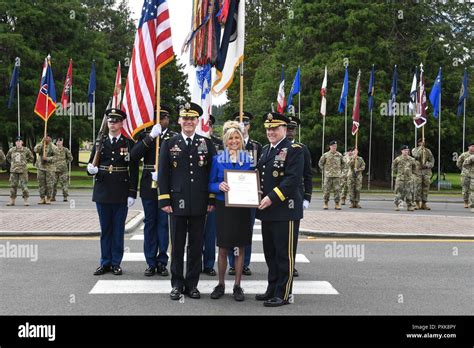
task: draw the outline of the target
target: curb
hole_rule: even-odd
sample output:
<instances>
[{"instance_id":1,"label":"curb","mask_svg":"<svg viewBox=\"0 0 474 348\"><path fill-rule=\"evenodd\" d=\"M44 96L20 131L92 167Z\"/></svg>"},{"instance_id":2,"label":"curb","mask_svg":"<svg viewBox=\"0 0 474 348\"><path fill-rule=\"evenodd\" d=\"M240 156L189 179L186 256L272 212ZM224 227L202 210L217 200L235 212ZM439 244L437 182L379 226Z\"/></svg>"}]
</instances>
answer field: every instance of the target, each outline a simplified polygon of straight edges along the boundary
<instances>
[{"instance_id":1,"label":"curb","mask_svg":"<svg viewBox=\"0 0 474 348\"><path fill-rule=\"evenodd\" d=\"M1 232L0 237L82 237L87 236L91 237L96 236L100 236L101 231L57 231L53 232L47 231L22 231L20 232L17 231L13 232ZM129 233L137 227L143 221L144 215L143 211L138 211L140 212L125 225L125 234Z\"/></svg>"},{"instance_id":2,"label":"curb","mask_svg":"<svg viewBox=\"0 0 474 348\"><path fill-rule=\"evenodd\" d=\"M388 232L384 233L378 232L351 232L329 231L319 231L306 229L304 230L300 229L299 233L306 236L325 237L355 238L364 238L387 239L391 238L406 239L435 239L444 240L448 239L463 240L474 240L474 235L462 235L454 234L456 235L436 234L426 234L404 233L394 233Z\"/></svg>"}]
</instances>

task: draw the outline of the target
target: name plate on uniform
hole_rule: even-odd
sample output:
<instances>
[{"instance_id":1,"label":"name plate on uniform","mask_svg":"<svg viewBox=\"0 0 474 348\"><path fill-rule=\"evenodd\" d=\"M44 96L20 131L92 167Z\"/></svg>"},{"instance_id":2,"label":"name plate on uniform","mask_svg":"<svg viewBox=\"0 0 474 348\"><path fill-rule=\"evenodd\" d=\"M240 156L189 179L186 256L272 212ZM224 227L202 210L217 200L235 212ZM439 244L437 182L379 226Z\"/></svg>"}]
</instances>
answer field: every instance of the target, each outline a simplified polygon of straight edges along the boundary
<instances>
[{"instance_id":1,"label":"name plate on uniform","mask_svg":"<svg viewBox=\"0 0 474 348\"><path fill-rule=\"evenodd\" d=\"M259 177L257 171L228 170L224 170L224 175L225 181L229 186L230 190L225 193L225 207L245 207L254 208L259 206L261 197L259 189Z\"/></svg>"}]
</instances>

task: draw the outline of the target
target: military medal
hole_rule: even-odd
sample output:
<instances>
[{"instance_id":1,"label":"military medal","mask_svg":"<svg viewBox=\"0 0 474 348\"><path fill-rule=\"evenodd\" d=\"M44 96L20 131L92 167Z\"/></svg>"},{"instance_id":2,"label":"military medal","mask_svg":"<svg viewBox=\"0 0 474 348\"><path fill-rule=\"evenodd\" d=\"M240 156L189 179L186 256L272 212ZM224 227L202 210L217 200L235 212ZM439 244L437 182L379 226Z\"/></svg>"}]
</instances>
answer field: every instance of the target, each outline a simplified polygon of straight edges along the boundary
<instances>
[{"instance_id":1,"label":"military medal","mask_svg":"<svg viewBox=\"0 0 474 348\"><path fill-rule=\"evenodd\" d=\"M273 171L272 175L273 173L273 177L276 177L274 178L278 177L279 174L278 171L274 170L276 171Z\"/></svg>"},{"instance_id":2,"label":"military medal","mask_svg":"<svg viewBox=\"0 0 474 348\"><path fill-rule=\"evenodd\" d=\"M177 162L175 161L173 161L173 165L176 169L177 165Z\"/></svg>"}]
</instances>

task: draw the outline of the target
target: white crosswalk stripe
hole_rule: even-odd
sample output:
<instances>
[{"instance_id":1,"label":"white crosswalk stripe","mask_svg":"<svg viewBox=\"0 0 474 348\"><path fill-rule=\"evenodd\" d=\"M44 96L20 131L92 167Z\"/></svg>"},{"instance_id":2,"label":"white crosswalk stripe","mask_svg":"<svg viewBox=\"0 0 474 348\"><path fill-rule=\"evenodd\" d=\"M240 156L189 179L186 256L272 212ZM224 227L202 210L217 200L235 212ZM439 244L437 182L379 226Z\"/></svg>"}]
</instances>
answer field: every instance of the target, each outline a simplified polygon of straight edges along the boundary
<instances>
[{"instance_id":1,"label":"white crosswalk stripe","mask_svg":"<svg viewBox=\"0 0 474 348\"><path fill-rule=\"evenodd\" d=\"M89 294L169 294L171 285L169 280L99 280ZM336 295L340 293L327 281L294 281L293 286L293 294L313 294ZM264 293L268 284L266 280L254 280L248 281L242 280L241 286L246 294ZM199 291L203 294L210 294L218 282L215 280L200 280L198 285ZM233 279L226 282L226 293L232 294L233 284Z\"/></svg>"},{"instance_id":2,"label":"white crosswalk stripe","mask_svg":"<svg viewBox=\"0 0 474 348\"><path fill-rule=\"evenodd\" d=\"M145 257L143 252L126 252L123 256L123 260L121 261L141 261L145 262ZM251 256L251 263L252 263L259 262L257 263L265 262L264 254L262 253L252 253ZM307 263L311 262L306 258L306 256L302 254L296 254L295 262L298 263ZM184 261L186 261L186 253L184 256ZM216 260L217 258L217 253L216 255Z\"/></svg>"},{"instance_id":3,"label":"white crosswalk stripe","mask_svg":"<svg viewBox=\"0 0 474 348\"><path fill-rule=\"evenodd\" d=\"M130 239L130 240L139 241L143 241L144 239L144 235L142 234L134 234ZM252 241L262 241L262 235L260 234L253 234L252 239Z\"/></svg>"}]
</instances>

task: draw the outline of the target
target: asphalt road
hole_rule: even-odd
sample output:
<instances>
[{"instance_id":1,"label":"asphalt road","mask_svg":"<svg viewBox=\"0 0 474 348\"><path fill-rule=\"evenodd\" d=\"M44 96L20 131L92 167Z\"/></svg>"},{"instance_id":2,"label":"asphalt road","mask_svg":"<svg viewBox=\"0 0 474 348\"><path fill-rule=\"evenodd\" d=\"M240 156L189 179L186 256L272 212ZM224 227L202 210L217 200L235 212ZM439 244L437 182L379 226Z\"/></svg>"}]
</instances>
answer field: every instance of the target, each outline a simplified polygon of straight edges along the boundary
<instances>
[{"instance_id":1,"label":"asphalt road","mask_svg":"<svg viewBox=\"0 0 474 348\"><path fill-rule=\"evenodd\" d=\"M99 277L91 275L98 263L99 253L99 238L37 238L0 239L0 246L25 245L31 247L30 252L37 246L37 262L24 258L0 258L0 315L204 315L259 315L278 314L303 315L472 315L474 311L474 279L473 275L474 241L409 240L331 239L312 238L300 236L297 252L301 261L295 264L301 275L295 279L293 304L278 308L264 308L262 303L254 300L255 289L265 289L267 268L265 263L260 260L251 264L252 276L244 277L242 285L246 294L246 301L241 303L235 302L230 294L218 300L211 300L203 289L205 283L212 287L218 283L216 277L201 276L202 299L195 300L185 297L183 301L170 301L168 294L170 287L169 277L144 277L143 272L147 265L142 261L122 261L124 274L118 277L110 274ZM143 241L138 240L142 231L138 228L133 234L126 237L126 259L141 258ZM262 252L262 242L257 240L260 232L256 228L252 251L256 258ZM230 283L227 290L231 290L232 278L228 276ZM104 290L111 293L104 294L96 293ZM121 291L130 291L130 293L113 293Z\"/></svg>"}]
</instances>

